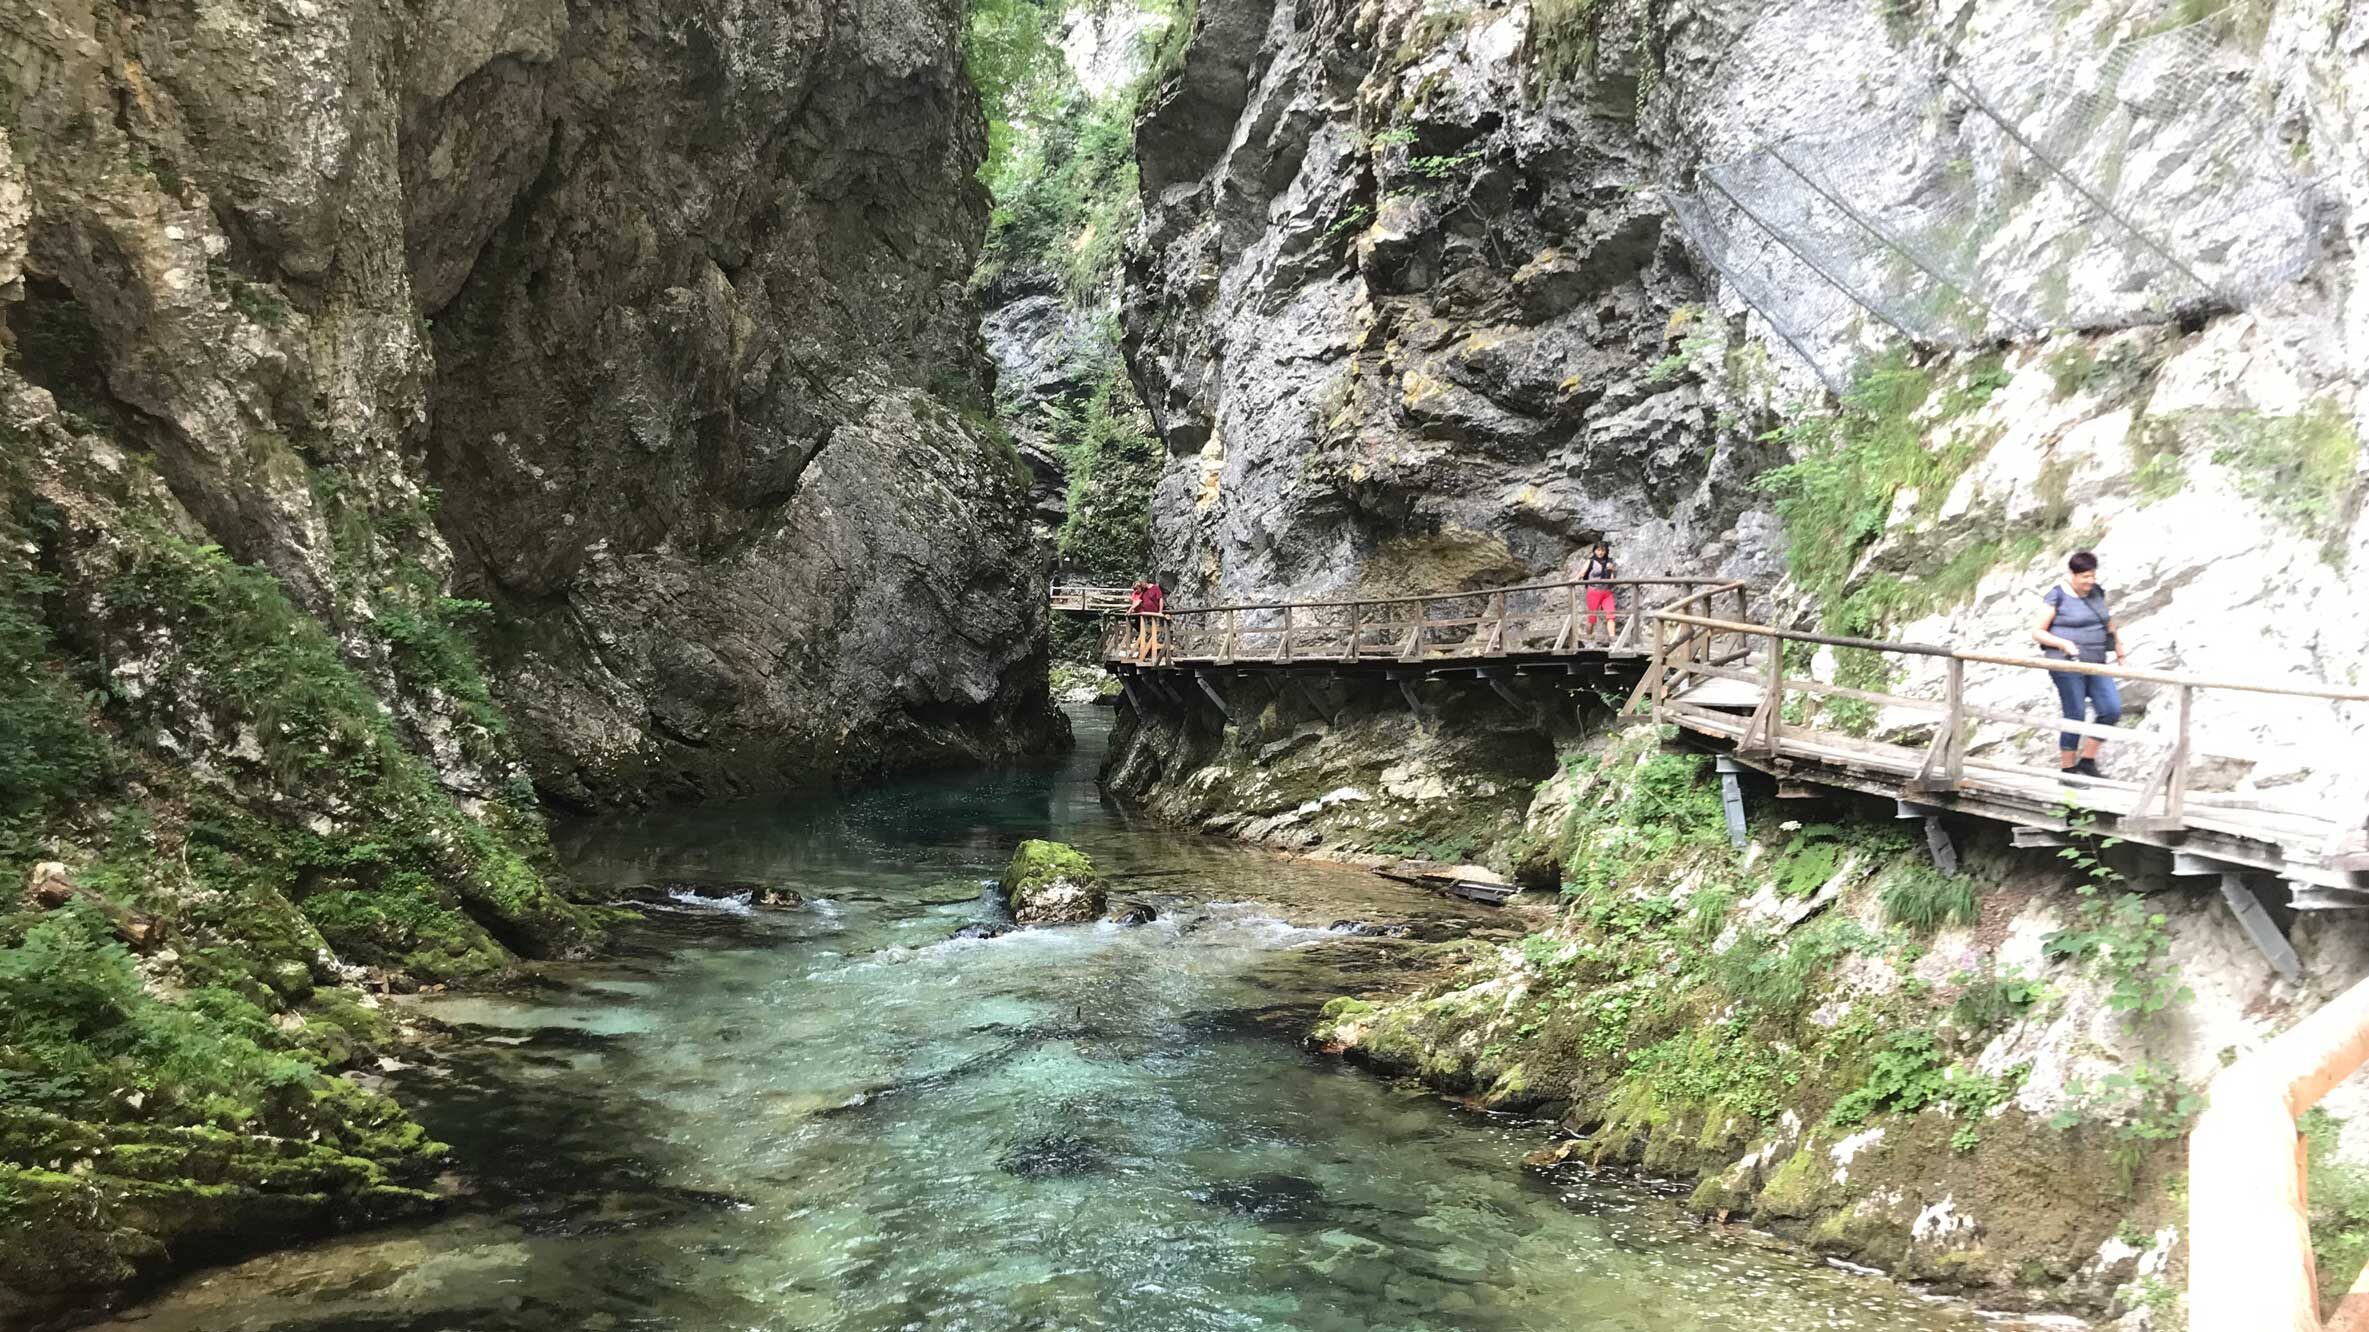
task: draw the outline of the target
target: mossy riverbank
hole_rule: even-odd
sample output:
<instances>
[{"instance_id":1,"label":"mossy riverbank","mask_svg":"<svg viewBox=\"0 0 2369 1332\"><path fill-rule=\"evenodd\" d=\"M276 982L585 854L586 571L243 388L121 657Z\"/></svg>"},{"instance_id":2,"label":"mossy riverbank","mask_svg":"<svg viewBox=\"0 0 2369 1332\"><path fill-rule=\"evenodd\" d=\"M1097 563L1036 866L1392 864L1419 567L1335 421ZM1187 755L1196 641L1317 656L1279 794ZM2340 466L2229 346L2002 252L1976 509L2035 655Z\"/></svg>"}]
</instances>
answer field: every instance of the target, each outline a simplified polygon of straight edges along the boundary
<instances>
[{"instance_id":1,"label":"mossy riverbank","mask_svg":"<svg viewBox=\"0 0 2369 1332\"><path fill-rule=\"evenodd\" d=\"M1435 699L1429 726L1394 699L1319 691L1253 696L1219 729L1212 713L1123 717L1105 784L1156 814L1317 855L1366 858L1411 841L1518 877L1533 924L1519 943L1469 946L1441 972L1333 1000L1309 1037L1314 1046L1487 1107L1547 1115L1558 1125L1533 1161L1541 1169L1615 1168L1686 1183L1699 1215L1767 1229L1826 1253L2003 1306L2133 1317L2132 1327L2175 1327L2184 1222L2179 1149L2202 1089L2225 1058L2287 1024L2352 965L2341 922L2295 936L2313 974L2299 987L2277 982L2211 896L2181 892L2133 847L2019 851L1983 824L1954 825L1964 872L1938 872L1915 826L1854 797L1780 801L1748 787L1750 839L1730 845L1710 760L1645 725L1609 729L1593 705L1528 716L1491 698ZM2343 1282L2358 1268L2355 1169L2330 1156L2322 1259Z\"/></svg>"},{"instance_id":2,"label":"mossy riverbank","mask_svg":"<svg viewBox=\"0 0 2369 1332\"><path fill-rule=\"evenodd\" d=\"M1531 801L1522 836L1495 849L1495 859L1559 886L1553 921L1515 944L1476 950L1460 969L1412 992L1346 995L1328 1004L1309 1041L1386 1074L1413 1077L1482 1106L1552 1115L1559 1127L1531 1161L1536 1169L1619 1168L1689 1183L1698 1214L1769 1229L1826 1253L2000 1305L2132 1316L2132 1326L2175 1327L2184 1222L2180 1146L2204 1084L2232 1047L2284 1022L2261 1011L2240 1020L2232 999L2270 984L2207 901L2143 887L2144 869L2120 850L2078 845L2063 860L1978 840L1967 846L1964 875L1941 875L1899 826L1842 805L1755 803L1755 837L1739 850L1728 843L1707 758L1666 749L1651 728L1634 728L1571 747ZM2326 1155L2314 1164L2337 1195L2316 1233L2337 1288L2359 1267L2353 1169Z\"/></svg>"},{"instance_id":3,"label":"mossy riverbank","mask_svg":"<svg viewBox=\"0 0 2369 1332\"><path fill-rule=\"evenodd\" d=\"M568 956L597 946L609 916L555 888L539 815L436 573L436 539L405 502L371 500L372 482L289 453L256 475L338 518L312 565L261 568L214 544L139 452L1 375L11 411L0 453L0 698L13 720L0 745L0 1149L0 1321L27 1326L118 1302L177 1267L433 1206L443 1151L397 1103L345 1076L396 1034L374 991L498 979L522 956Z\"/></svg>"}]
</instances>

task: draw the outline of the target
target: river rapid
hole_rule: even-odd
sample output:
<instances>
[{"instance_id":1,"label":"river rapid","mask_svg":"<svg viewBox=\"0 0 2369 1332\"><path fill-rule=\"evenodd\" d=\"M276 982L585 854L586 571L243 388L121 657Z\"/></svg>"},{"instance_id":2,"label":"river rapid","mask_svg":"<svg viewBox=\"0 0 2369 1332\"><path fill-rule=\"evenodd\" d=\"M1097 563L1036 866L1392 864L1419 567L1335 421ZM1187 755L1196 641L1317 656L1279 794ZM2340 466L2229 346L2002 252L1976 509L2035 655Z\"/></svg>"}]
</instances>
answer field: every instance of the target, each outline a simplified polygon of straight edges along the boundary
<instances>
[{"instance_id":1,"label":"river rapid","mask_svg":"<svg viewBox=\"0 0 2369 1332\"><path fill-rule=\"evenodd\" d=\"M840 1332L1555 1330L1574 1332L1925 1332L2026 1326L1836 1268L1739 1230L1690 1224L1665 1194L1613 1175L1535 1176L1518 1167L1546 1127L1472 1112L1301 1049L1296 1038L1321 1000L1432 964L1425 945L1476 931L1512 937L1522 922L1339 867L1283 860L1140 823L1101 802L1091 780L1107 719L1081 711L1079 753L1060 770L956 774L832 800L660 813L561 829L562 858L582 882L659 888L648 919L602 962L546 967L520 992L416 1000L448 1032L380 1075L453 1150L454 1208L433 1221L315 1244L194 1277L105 1327L160 1332ZM1120 879L1118 897L1156 905L1158 920L951 939L997 911L988 882L1023 836L1072 840ZM767 890L802 895L797 907L759 906Z\"/></svg>"}]
</instances>

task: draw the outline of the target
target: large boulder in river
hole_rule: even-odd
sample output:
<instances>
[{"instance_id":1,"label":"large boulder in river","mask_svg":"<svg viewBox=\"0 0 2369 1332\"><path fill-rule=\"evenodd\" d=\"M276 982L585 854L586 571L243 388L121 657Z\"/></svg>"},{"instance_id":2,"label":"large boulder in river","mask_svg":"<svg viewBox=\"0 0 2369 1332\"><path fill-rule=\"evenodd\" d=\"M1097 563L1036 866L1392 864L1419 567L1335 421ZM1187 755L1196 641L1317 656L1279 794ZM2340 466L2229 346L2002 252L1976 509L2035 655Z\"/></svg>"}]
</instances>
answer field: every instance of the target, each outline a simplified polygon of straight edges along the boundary
<instances>
[{"instance_id":1,"label":"large boulder in river","mask_svg":"<svg viewBox=\"0 0 2369 1332\"><path fill-rule=\"evenodd\" d=\"M1106 885L1086 855L1068 844L1032 838L1018 846L1000 882L1013 917L1023 926L1075 923L1094 920L1102 914L1106 905Z\"/></svg>"}]
</instances>

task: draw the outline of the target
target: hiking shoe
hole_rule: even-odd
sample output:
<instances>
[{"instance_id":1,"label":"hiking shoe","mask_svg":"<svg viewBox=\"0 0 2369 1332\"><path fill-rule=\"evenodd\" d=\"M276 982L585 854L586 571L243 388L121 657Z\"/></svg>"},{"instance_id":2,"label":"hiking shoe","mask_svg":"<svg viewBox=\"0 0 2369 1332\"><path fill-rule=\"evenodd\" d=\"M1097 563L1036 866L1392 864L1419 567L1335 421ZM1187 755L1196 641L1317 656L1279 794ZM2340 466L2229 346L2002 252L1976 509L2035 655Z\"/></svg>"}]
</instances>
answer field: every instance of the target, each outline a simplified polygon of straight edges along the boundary
<instances>
[{"instance_id":1,"label":"hiking shoe","mask_svg":"<svg viewBox=\"0 0 2369 1332\"><path fill-rule=\"evenodd\" d=\"M2103 774L2099 769L2094 758L2083 757L2075 763L2074 772L2093 778L2102 778Z\"/></svg>"}]
</instances>

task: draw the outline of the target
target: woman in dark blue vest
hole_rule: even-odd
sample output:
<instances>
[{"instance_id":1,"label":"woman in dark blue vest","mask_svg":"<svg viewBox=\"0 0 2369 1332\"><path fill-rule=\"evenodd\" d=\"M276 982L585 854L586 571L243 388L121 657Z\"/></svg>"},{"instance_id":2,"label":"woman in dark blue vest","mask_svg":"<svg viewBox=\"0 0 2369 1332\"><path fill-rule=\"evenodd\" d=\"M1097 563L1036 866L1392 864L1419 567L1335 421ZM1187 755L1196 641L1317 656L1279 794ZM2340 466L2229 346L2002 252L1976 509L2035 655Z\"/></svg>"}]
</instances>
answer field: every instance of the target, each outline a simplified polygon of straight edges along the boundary
<instances>
[{"instance_id":1,"label":"woman in dark blue vest","mask_svg":"<svg viewBox=\"0 0 2369 1332\"><path fill-rule=\"evenodd\" d=\"M2098 557L2086 550L2075 553L2068 562L2068 577L2044 595L2045 608L2031 635L2049 658L2103 664L2110 658L2119 665L2125 657L2103 588L2097 584ZM2089 720L2093 710L2095 723L2109 727L2119 722L2122 709L2115 680L2106 676L2052 671L2064 718L2078 723ZM2101 776L2097 763L2101 739L2060 733L2060 769L2091 777Z\"/></svg>"}]
</instances>

